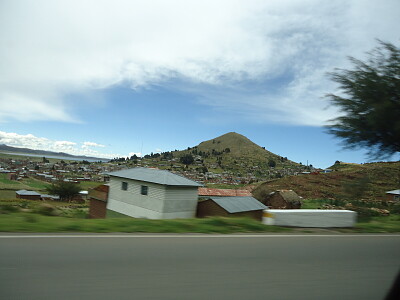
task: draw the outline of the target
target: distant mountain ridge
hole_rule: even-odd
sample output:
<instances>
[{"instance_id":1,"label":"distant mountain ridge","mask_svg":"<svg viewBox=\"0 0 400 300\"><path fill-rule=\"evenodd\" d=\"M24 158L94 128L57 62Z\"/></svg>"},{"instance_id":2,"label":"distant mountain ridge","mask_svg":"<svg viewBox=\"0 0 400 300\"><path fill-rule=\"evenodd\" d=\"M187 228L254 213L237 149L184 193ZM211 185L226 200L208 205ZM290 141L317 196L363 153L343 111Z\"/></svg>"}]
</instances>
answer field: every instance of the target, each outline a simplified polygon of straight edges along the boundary
<instances>
[{"instance_id":1,"label":"distant mountain ridge","mask_svg":"<svg viewBox=\"0 0 400 300\"><path fill-rule=\"evenodd\" d=\"M22 148L9 146L4 144L0 144L0 152L7 152L25 154L31 154L47 156L55 156L85 159L98 160L104 160L105 158L92 157L86 156L77 156L62 152L57 152L41 150L36 150L28 148Z\"/></svg>"}]
</instances>

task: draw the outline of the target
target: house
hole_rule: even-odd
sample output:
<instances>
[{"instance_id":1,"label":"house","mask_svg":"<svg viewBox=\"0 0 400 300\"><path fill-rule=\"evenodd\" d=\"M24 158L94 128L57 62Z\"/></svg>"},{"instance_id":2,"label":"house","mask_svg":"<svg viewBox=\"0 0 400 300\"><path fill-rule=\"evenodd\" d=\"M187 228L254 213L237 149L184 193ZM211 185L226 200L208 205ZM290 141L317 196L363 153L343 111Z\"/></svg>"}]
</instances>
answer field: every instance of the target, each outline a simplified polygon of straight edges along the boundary
<instances>
[{"instance_id":1,"label":"house","mask_svg":"<svg viewBox=\"0 0 400 300\"><path fill-rule=\"evenodd\" d=\"M104 184L96 187L89 191L89 218L93 219L96 218L104 218L106 217L107 207L107 203L109 191L109 186Z\"/></svg>"},{"instance_id":2,"label":"house","mask_svg":"<svg viewBox=\"0 0 400 300\"><path fill-rule=\"evenodd\" d=\"M206 200L199 202L197 208L197 217L218 216L227 216L249 217L262 221L263 211L267 207L256 199L252 197L248 196L235 196L233 197L210 197Z\"/></svg>"},{"instance_id":3,"label":"house","mask_svg":"<svg viewBox=\"0 0 400 300\"><path fill-rule=\"evenodd\" d=\"M17 190L19 191L16 191L16 198L20 199L33 200L41 200L41 194L34 191L21 190Z\"/></svg>"},{"instance_id":4,"label":"house","mask_svg":"<svg viewBox=\"0 0 400 300\"><path fill-rule=\"evenodd\" d=\"M192 218L195 216L198 197L198 188L201 184L165 170L145 168L138 167L138 168L129 169L108 173L110 177L107 210L121 214L138 218L161 219L186 218Z\"/></svg>"},{"instance_id":5,"label":"house","mask_svg":"<svg viewBox=\"0 0 400 300\"><path fill-rule=\"evenodd\" d=\"M200 198L219 197L217 196L224 197L245 196L252 196L251 192L249 190L233 189L221 189L213 188L202 187L198 188L198 194Z\"/></svg>"},{"instance_id":6,"label":"house","mask_svg":"<svg viewBox=\"0 0 400 300\"><path fill-rule=\"evenodd\" d=\"M398 190L394 190L386 192L388 202L389 201L400 201L400 189L396 189Z\"/></svg>"},{"instance_id":7,"label":"house","mask_svg":"<svg viewBox=\"0 0 400 300\"><path fill-rule=\"evenodd\" d=\"M302 198L296 194L293 190L278 190L269 194L268 194L266 198L262 200L263 203L269 207L275 209L297 209L301 208L302 202L301 200Z\"/></svg>"}]
</instances>

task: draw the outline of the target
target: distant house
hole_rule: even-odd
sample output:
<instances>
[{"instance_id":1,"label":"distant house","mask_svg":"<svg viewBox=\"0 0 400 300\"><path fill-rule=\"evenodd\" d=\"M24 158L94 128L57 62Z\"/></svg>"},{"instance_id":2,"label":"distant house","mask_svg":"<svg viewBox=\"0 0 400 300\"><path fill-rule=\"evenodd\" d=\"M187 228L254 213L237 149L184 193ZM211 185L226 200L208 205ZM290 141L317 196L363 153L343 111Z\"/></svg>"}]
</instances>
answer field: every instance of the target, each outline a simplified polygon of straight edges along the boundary
<instances>
[{"instance_id":1,"label":"distant house","mask_svg":"<svg viewBox=\"0 0 400 300\"><path fill-rule=\"evenodd\" d=\"M229 189L219 189L213 188L202 187L198 188L198 193L200 198L217 197L217 196L222 197L246 196L252 196L251 192L249 190Z\"/></svg>"},{"instance_id":2,"label":"distant house","mask_svg":"<svg viewBox=\"0 0 400 300\"><path fill-rule=\"evenodd\" d=\"M396 189L398 190L394 190L386 192L388 202L389 201L400 201L400 189Z\"/></svg>"},{"instance_id":3,"label":"distant house","mask_svg":"<svg viewBox=\"0 0 400 300\"><path fill-rule=\"evenodd\" d=\"M16 198L20 199L33 200L41 200L41 194L34 191L23 190L19 190L17 191L16 192Z\"/></svg>"},{"instance_id":4,"label":"distant house","mask_svg":"<svg viewBox=\"0 0 400 300\"><path fill-rule=\"evenodd\" d=\"M97 187L89 191L89 218L95 219L100 218L104 218L106 217L107 205L109 190L109 186L104 184Z\"/></svg>"},{"instance_id":5,"label":"distant house","mask_svg":"<svg viewBox=\"0 0 400 300\"><path fill-rule=\"evenodd\" d=\"M301 208L302 202L302 198L295 193L294 191L290 190L278 190L276 191L271 193L267 195L267 196L262 202L270 208L277 209L297 209Z\"/></svg>"},{"instance_id":6,"label":"distant house","mask_svg":"<svg viewBox=\"0 0 400 300\"><path fill-rule=\"evenodd\" d=\"M201 184L183 177L164 170L145 168L135 168L108 173L110 177L109 188L109 193L107 207L108 210L129 216L138 218L161 219L186 218L192 218L195 216L198 197L198 188Z\"/></svg>"},{"instance_id":7,"label":"distant house","mask_svg":"<svg viewBox=\"0 0 400 300\"><path fill-rule=\"evenodd\" d=\"M234 197L210 197L206 200L198 202L197 211L196 215L201 218L211 216L227 216L250 217L262 221L263 210L267 208L267 207L256 199L252 197L248 196L236 196Z\"/></svg>"}]
</instances>

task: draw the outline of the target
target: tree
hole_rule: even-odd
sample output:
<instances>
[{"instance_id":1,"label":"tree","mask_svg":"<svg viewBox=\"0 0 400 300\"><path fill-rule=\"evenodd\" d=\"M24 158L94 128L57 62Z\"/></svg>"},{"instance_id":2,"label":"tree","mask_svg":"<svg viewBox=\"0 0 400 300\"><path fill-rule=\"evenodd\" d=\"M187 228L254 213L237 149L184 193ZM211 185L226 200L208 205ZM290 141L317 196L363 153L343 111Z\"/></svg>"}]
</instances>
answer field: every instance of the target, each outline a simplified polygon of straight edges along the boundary
<instances>
[{"instance_id":1,"label":"tree","mask_svg":"<svg viewBox=\"0 0 400 300\"><path fill-rule=\"evenodd\" d=\"M269 159L268 164L269 167L274 168L276 167L276 163L274 159L270 158L272 159Z\"/></svg>"},{"instance_id":2,"label":"tree","mask_svg":"<svg viewBox=\"0 0 400 300\"><path fill-rule=\"evenodd\" d=\"M59 181L51 185L46 187L47 192L50 194L59 196L61 201L70 201L74 196L78 195L81 190L80 186L77 184L71 182Z\"/></svg>"},{"instance_id":3,"label":"tree","mask_svg":"<svg viewBox=\"0 0 400 300\"><path fill-rule=\"evenodd\" d=\"M191 154L187 154L185 155L180 158L180 162L186 165L186 166L192 164L194 162L194 158Z\"/></svg>"},{"instance_id":4,"label":"tree","mask_svg":"<svg viewBox=\"0 0 400 300\"><path fill-rule=\"evenodd\" d=\"M332 120L332 124L327 126L328 132L342 139L344 147L350 149L367 148L370 158L389 157L400 151L400 49L392 44L378 41L380 45L368 53L368 60L364 62L353 57L349 58L353 65L353 70L337 69L333 72L328 74L331 80L339 84L340 91L339 95L331 94L326 95L332 105L336 106L344 114Z\"/></svg>"}]
</instances>

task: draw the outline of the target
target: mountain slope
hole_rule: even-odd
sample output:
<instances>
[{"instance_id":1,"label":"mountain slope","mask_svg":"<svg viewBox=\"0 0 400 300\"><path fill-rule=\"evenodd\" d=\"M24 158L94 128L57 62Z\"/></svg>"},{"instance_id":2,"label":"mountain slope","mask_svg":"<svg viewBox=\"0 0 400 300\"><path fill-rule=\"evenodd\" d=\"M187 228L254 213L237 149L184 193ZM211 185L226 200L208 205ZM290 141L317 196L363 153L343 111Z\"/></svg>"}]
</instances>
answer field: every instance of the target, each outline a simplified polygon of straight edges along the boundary
<instances>
[{"instance_id":1,"label":"mountain slope","mask_svg":"<svg viewBox=\"0 0 400 300\"><path fill-rule=\"evenodd\" d=\"M400 182L400 162L389 162L387 163L370 163L361 165L349 164L342 165L330 173L324 174L313 174L297 176L292 176L263 183L253 190L253 194L257 199L261 199L270 192L282 189L291 189L304 198L309 199L336 199L357 200L361 199L372 200L384 200L386 196L385 192L391 190L398 189Z\"/></svg>"}]
</instances>

